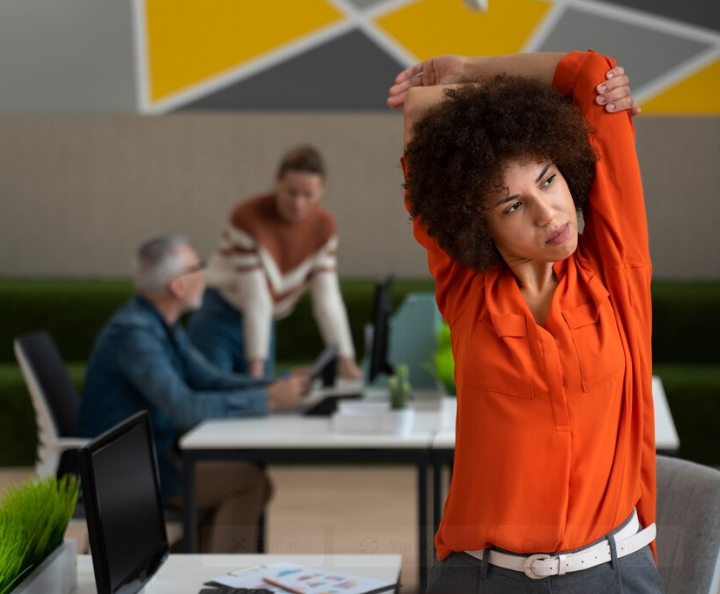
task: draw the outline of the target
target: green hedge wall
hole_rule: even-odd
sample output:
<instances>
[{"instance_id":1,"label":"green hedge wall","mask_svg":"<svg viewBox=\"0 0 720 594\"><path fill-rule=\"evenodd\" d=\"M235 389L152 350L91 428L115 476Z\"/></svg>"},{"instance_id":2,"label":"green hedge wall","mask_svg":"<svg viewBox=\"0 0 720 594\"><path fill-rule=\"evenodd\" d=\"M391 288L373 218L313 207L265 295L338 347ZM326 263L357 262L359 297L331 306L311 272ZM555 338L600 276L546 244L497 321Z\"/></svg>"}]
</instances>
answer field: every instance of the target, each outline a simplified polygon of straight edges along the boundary
<instances>
[{"instance_id":1,"label":"green hedge wall","mask_svg":"<svg viewBox=\"0 0 720 594\"><path fill-rule=\"evenodd\" d=\"M700 463L720 467L720 449L718 445L718 422L720 418L720 365L688 365L656 364L653 372L661 378L681 444L679 456Z\"/></svg>"},{"instance_id":2,"label":"green hedge wall","mask_svg":"<svg viewBox=\"0 0 720 594\"><path fill-rule=\"evenodd\" d=\"M679 282L655 281L652 286L653 322L653 361L657 364L666 364L687 363L692 365L701 364L720 364L720 344L718 340L720 333L720 282Z\"/></svg>"},{"instance_id":3,"label":"green hedge wall","mask_svg":"<svg viewBox=\"0 0 720 594\"><path fill-rule=\"evenodd\" d=\"M0 362L15 362L12 341L19 335L39 330L47 330L53 337L65 361L85 361L88 357L96 334L117 307L132 295L132 287L129 281L78 280L1 280L0 285Z\"/></svg>"},{"instance_id":4,"label":"green hedge wall","mask_svg":"<svg viewBox=\"0 0 720 594\"><path fill-rule=\"evenodd\" d=\"M64 358L69 361L85 361L89 354L96 334L117 307L131 296L132 290L129 281L85 280L0 280L0 362L13 362L12 341L18 335L40 329L48 330L54 338ZM657 363L720 364L720 348L716 339L720 334L720 283L689 283L658 281L653 285L653 359ZM310 300L307 293L300 301L295 312L279 324L277 359L308 359L308 353L319 352L322 346L320 334L312 317ZM363 353L363 326L370 321L374 286L371 280L342 281L342 289L349 315L357 353ZM397 280L392 294L396 305L408 291L433 291L433 284L429 281Z\"/></svg>"},{"instance_id":5,"label":"green hedge wall","mask_svg":"<svg viewBox=\"0 0 720 594\"><path fill-rule=\"evenodd\" d=\"M13 339L19 335L43 329L52 335L65 361L85 361L90 354L96 335L115 310L133 295L130 281L86 280L0 280L0 362L15 362L12 345ZM300 300L293 314L279 323L278 330L277 356L278 360L311 360L322 348L322 339L312 316L310 296L306 293ZM363 326L370 321L375 282L368 280L342 281L342 290L350 320L354 343L358 353L364 353ZM434 284L430 281L399 280L394 283L393 302L396 306L408 292L433 290Z\"/></svg>"}]
</instances>

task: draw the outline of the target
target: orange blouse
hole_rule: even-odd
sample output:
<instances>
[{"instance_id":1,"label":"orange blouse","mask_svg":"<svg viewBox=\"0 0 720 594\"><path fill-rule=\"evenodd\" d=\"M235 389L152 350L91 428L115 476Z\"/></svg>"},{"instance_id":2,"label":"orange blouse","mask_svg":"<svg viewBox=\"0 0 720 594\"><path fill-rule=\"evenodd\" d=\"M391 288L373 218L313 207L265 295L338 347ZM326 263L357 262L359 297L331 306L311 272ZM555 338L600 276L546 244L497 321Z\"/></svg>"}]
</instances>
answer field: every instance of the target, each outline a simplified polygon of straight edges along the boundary
<instances>
[{"instance_id":1,"label":"orange blouse","mask_svg":"<svg viewBox=\"0 0 720 594\"><path fill-rule=\"evenodd\" d=\"M494 546L516 553L557 552L578 548L601 538L627 518L635 505L642 526L655 522L656 504L654 419L651 385L651 268L641 179L635 151L633 126L628 112L611 114L595 103L596 88L615 61L593 52L573 52L561 59L552 84L580 106L594 134L590 139L599 157L595 179L584 216L585 226L575 255L552 266L559 281L544 328L536 323L508 266L502 265L482 274L453 262L415 217L414 236L427 249L429 268L436 282L436 299L441 312L451 328L458 404L454 473L442 521L435 540L440 561L452 551L477 550Z\"/></svg>"}]
</instances>

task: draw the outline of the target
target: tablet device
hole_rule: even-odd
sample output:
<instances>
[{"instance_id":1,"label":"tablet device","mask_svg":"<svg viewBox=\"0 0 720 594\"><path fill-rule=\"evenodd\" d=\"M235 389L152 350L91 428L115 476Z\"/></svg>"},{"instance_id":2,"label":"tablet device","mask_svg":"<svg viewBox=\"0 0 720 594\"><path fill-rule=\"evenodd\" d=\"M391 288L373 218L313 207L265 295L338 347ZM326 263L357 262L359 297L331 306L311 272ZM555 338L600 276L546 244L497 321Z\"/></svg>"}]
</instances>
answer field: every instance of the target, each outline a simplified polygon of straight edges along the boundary
<instances>
[{"instance_id":1,"label":"tablet device","mask_svg":"<svg viewBox=\"0 0 720 594\"><path fill-rule=\"evenodd\" d=\"M335 345L327 346L316 359L308 372L308 376L310 381L320 378L325 368L337 358L338 354L338 350Z\"/></svg>"},{"instance_id":2,"label":"tablet device","mask_svg":"<svg viewBox=\"0 0 720 594\"><path fill-rule=\"evenodd\" d=\"M361 391L356 393L351 393L329 394L318 400L308 407L302 412L303 416L330 416L336 412L339 401L343 400L358 399L362 399L362 395Z\"/></svg>"}]
</instances>

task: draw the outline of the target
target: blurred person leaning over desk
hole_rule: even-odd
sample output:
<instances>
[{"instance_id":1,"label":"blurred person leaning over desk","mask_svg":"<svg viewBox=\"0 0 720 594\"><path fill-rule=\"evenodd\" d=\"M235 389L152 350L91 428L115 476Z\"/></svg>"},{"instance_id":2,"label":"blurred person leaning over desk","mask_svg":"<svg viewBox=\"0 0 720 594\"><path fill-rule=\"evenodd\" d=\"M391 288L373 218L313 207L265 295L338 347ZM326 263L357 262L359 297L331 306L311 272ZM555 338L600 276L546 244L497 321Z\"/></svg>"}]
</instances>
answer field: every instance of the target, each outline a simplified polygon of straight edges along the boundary
<instances>
[{"instance_id":1,"label":"blurred person leaning over desk","mask_svg":"<svg viewBox=\"0 0 720 594\"><path fill-rule=\"evenodd\" d=\"M208 285L201 309L192 318L189 328L190 340L207 358L220 368L259 378L273 374L275 343L275 321L290 315L306 287L311 291L314 314L325 343L337 345L339 353L338 367L341 377L359 380L362 374L357 364L346 310L338 283L336 250L338 242L335 217L319 203L325 189L326 167L318 151L308 145L291 148L280 160L272 192L245 200L234 208L208 268Z\"/></svg>"}]
</instances>

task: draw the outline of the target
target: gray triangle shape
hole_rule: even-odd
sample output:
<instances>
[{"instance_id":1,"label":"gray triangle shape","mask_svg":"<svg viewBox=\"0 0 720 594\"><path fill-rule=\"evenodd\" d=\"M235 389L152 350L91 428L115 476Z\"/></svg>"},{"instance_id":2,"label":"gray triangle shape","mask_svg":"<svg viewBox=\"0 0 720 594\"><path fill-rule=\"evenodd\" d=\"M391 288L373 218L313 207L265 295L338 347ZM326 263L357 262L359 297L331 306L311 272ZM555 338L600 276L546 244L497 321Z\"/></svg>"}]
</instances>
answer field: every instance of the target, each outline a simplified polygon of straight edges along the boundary
<instances>
[{"instance_id":1,"label":"gray triangle shape","mask_svg":"<svg viewBox=\"0 0 720 594\"><path fill-rule=\"evenodd\" d=\"M389 0L348 0L358 8L363 9L374 7L388 1Z\"/></svg>"},{"instance_id":2,"label":"gray triangle shape","mask_svg":"<svg viewBox=\"0 0 720 594\"><path fill-rule=\"evenodd\" d=\"M386 110L387 91L396 75L405 67L389 56L361 32L356 30L303 53L280 64L182 107L183 110Z\"/></svg>"},{"instance_id":3,"label":"gray triangle shape","mask_svg":"<svg viewBox=\"0 0 720 594\"><path fill-rule=\"evenodd\" d=\"M716 0L673 0L613 0L610 3L661 16L678 21L720 31L720 8Z\"/></svg>"},{"instance_id":4,"label":"gray triangle shape","mask_svg":"<svg viewBox=\"0 0 720 594\"><path fill-rule=\"evenodd\" d=\"M616 59L619 65L623 66L630 77L631 88L637 89L708 48L708 44L627 23L614 19L584 12L570 7L563 15L539 50L543 52L562 52L592 49Z\"/></svg>"}]
</instances>

